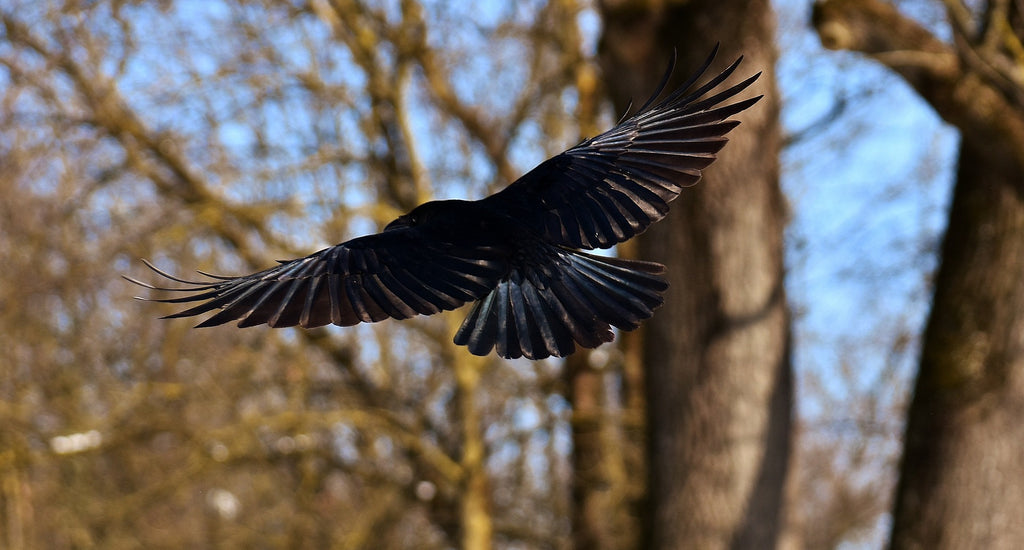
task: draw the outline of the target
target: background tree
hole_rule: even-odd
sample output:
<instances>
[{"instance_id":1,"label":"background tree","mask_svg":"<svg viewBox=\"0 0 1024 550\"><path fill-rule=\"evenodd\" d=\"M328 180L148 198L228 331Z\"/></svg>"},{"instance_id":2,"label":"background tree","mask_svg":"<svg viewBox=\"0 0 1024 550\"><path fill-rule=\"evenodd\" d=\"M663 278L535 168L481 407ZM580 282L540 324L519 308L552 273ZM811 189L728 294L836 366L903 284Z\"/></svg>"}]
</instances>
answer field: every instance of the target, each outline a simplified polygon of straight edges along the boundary
<instances>
[{"instance_id":1,"label":"background tree","mask_svg":"<svg viewBox=\"0 0 1024 550\"><path fill-rule=\"evenodd\" d=\"M783 280L782 236L786 210L778 182L778 156L781 145L774 77L774 15L768 2L711 2L646 3L602 1L604 28L599 52L609 92L620 110L653 86L673 47L680 53L680 66L697 66L708 45L720 41L724 45L715 66L721 69L743 53L745 66L765 71L755 90L768 96L755 111L748 113L716 165L700 184L680 198L667 222L638 238L639 255L667 264L672 287L665 307L644 330L642 352L647 398L649 477L648 529L643 547L678 548L773 547L782 526L782 499L791 438L792 374L789 353L789 325Z\"/></svg>"},{"instance_id":2,"label":"background tree","mask_svg":"<svg viewBox=\"0 0 1024 550\"><path fill-rule=\"evenodd\" d=\"M944 3L953 41L944 41L892 5L874 0L823 1L815 5L814 24L826 47L864 52L898 73L948 122L960 129L961 140L956 180L928 324L923 337L920 365L910 406L890 544L895 548L1014 548L1024 543L1024 527L1009 518L1024 502L1021 476L1024 469L1024 436L1019 419L1024 401L1021 363L1024 358L1019 342L1024 325L1024 285L1021 281L1024 255L1024 207L1020 193L1024 175L1024 80L1020 76L1020 45L1024 36L1024 21L1017 2Z\"/></svg>"}]
</instances>

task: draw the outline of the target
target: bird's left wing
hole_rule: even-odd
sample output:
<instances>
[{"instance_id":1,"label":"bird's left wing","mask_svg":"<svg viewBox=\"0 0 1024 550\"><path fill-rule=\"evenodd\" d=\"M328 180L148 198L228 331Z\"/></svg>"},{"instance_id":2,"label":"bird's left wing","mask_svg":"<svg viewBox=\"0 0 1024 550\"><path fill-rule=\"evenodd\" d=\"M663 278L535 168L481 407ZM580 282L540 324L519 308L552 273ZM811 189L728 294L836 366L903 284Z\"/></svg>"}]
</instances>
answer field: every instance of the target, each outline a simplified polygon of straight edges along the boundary
<instances>
[{"instance_id":1,"label":"bird's left wing","mask_svg":"<svg viewBox=\"0 0 1024 550\"><path fill-rule=\"evenodd\" d=\"M714 51L700 70L683 85L660 102L653 102L661 93L672 70L671 65L659 90L632 116L608 131L588 140L544 162L501 191L482 200L526 223L530 224L553 244L585 249L606 248L635 236L668 213L668 203L679 195L683 187L695 184L726 142L725 135L740 123L727 119L756 103L762 96L731 103L726 103L754 82L760 73L719 92L713 93L736 69L742 58L706 83L692 90L693 85L707 69L715 55Z\"/></svg>"},{"instance_id":2,"label":"bird's left wing","mask_svg":"<svg viewBox=\"0 0 1024 550\"><path fill-rule=\"evenodd\" d=\"M220 309L217 313L197 326L202 327L219 325L238 319L240 328L264 324L274 327L299 326L310 328L330 324L346 326L392 318L401 319L455 309L488 293L506 270L507 262L499 251L483 244L471 245L439 242L411 226L362 237L322 250L304 258L284 262L270 269L239 277L221 277L200 272L212 280L206 281L189 281L172 276L147 263L157 274L188 286L181 288L161 288L127 277L133 283L155 290L188 293L184 296L151 300L170 303L202 303L166 318L193 316Z\"/></svg>"}]
</instances>

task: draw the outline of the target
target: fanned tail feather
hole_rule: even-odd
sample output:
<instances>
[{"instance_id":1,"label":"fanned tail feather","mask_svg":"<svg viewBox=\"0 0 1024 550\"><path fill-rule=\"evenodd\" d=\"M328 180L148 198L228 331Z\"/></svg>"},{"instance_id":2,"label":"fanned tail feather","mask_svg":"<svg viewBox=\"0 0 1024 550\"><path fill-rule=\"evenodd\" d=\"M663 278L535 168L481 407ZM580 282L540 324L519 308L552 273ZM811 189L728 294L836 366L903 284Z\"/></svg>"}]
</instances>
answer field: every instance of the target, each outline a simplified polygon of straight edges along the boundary
<instances>
[{"instance_id":1,"label":"fanned tail feather","mask_svg":"<svg viewBox=\"0 0 1024 550\"><path fill-rule=\"evenodd\" d=\"M474 305L454 338L455 344L464 345L475 355L486 355L493 349L503 358L543 359L551 356L562 357L572 353L577 347L594 348L613 339L612 327L633 331L663 303L662 294L669 286L662 276L665 267L655 263L602 257L557 247L546 265L525 269L517 269L500 281L494 290Z\"/></svg>"}]
</instances>

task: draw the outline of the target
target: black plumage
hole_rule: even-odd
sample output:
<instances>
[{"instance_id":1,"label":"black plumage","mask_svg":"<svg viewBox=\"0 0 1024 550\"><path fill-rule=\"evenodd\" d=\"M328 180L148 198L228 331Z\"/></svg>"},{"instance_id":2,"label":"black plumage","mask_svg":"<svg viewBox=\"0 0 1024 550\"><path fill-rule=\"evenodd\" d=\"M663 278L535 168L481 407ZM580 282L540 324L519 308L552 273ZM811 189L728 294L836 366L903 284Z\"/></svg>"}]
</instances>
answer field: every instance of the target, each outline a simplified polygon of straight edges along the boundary
<instances>
[{"instance_id":1,"label":"black plumage","mask_svg":"<svg viewBox=\"0 0 1024 550\"><path fill-rule=\"evenodd\" d=\"M220 310L197 326L213 326L236 320L241 327L265 324L271 327L341 325L433 314L475 302L453 341L480 356L495 350L502 358L566 356L578 346L593 348L613 339L612 327L632 331L662 303L666 285L661 264L591 255L582 250L604 249L631 238L668 214L668 204L687 186L694 184L727 141L725 135L740 123L727 118L755 104L761 96L727 103L756 80L760 73L722 91L714 91L737 69L740 59L703 85L693 87L715 57L714 51L698 72L674 92L657 102L671 74L671 65L658 91L634 114L609 130L549 159L501 191L478 201L447 200L427 202L390 223L381 233L360 237L257 273L239 277L208 276L210 281L187 281L168 274L147 263L157 274L185 285L181 288L160 288L129 278L132 282L156 290L186 292L184 296L154 301L197 304L168 318L192 316Z\"/></svg>"}]
</instances>

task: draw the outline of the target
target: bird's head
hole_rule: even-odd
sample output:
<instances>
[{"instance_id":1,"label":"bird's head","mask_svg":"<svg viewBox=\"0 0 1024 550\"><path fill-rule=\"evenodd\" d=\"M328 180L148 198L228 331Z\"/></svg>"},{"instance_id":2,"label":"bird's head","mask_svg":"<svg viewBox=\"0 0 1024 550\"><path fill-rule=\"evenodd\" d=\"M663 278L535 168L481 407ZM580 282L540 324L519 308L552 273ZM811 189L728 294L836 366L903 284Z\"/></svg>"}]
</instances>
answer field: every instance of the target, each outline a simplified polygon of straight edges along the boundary
<instances>
[{"instance_id":1,"label":"bird's head","mask_svg":"<svg viewBox=\"0 0 1024 550\"><path fill-rule=\"evenodd\" d=\"M384 231L388 231L410 227L416 225L416 221L412 211L397 218L385 226Z\"/></svg>"},{"instance_id":2,"label":"bird's head","mask_svg":"<svg viewBox=\"0 0 1024 550\"><path fill-rule=\"evenodd\" d=\"M449 217L458 211L456 204L467 202L459 200L441 200L439 201L431 201L420 205L408 213L401 216L391 222L385 227L384 231L411 227L432 221L432 220L443 217Z\"/></svg>"}]
</instances>

